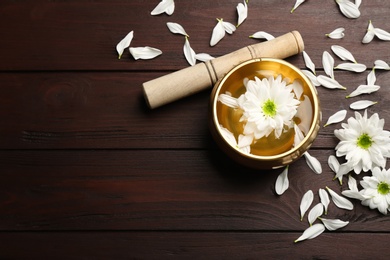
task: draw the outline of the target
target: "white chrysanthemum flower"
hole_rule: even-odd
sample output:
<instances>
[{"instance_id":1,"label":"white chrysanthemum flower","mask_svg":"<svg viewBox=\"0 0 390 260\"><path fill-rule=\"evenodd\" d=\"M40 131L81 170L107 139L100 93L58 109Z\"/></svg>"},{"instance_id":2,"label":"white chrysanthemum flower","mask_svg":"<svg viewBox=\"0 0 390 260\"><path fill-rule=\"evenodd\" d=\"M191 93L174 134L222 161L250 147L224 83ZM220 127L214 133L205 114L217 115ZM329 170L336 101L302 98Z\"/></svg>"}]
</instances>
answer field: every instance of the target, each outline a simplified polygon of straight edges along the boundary
<instances>
[{"instance_id":1,"label":"white chrysanthemum flower","mask_svg":"<svg viewBox=\"0 0 390 260\"><path fill-rule=\"evenodd\" d=\"M258 139L268 135L274 131L276 139L280 137L286 125L289 128L293 126L293 118L297 112L297 108L300 102L296 99L292 90L292 85L286 85L286 82L282 80L281 74L277 78L271 77L260 80L259 78L255 77L255 80L248 81L247 87L247 91L244 95L245 98L241 106L243 110L243 115L240 121L247 121L244 130L244 135L253 134L257 140Z\"/></svg>"},{"instance_id":2,"label":"white chrysanthemum flower","mask_svg":"<svg viewBox=\"0 0 390 260\"><path fill-rule=\"evenodd\" d=\"M369 206L372 210L373 209L377 208L381 213L386 215L390 208L390 170L381 169L377 167L375 167L372 172L372 176L367 176L363 177L363 179L360 183L363 188L360 192L367 199L363 199L361 203L365 206Z\"/></svg>"},{"instance_id":3,"label":"white chrysanthemum flower","mask_svg":"<svg viewBox=\"0 0 390 260\"><path fill-rule=\"evenodd\" d=\"M345 156L348 165L353 169L356 174L359 174L362 170L366 172L373 169L375 167L385 167L386 162L386 158L390 157L390 131L383 130L384 124L384 119L380 119L377 113L373 114L369 119L367 116L367 111L366 109L363 116L359 113L355 111L355 118L352 117L348 119L348 123L343 123L342 125L343 129L337 129L333 132L340 141L336 147L336 154L338 157Z\"/></svg>"}]
</instances>

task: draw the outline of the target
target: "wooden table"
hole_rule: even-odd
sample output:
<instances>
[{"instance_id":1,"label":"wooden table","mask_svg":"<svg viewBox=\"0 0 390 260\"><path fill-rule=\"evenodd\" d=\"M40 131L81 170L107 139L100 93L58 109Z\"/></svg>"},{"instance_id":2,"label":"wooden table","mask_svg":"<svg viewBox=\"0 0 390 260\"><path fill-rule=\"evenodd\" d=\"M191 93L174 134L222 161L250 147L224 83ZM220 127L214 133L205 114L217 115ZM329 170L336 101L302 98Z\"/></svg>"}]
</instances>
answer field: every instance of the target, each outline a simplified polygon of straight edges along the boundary
<instances>
[{"instance_id":1,"label":"wooden table","mask_svg":"<svg viewBox=\"0 0 390 260\"><path fill-rule=\"evenodd\" d=\"M190 36L191 47L197 52L204 52L217 57L260 41L247 37L260 30L278 36L297 29L303 37L306 51L315 63L318 74L324 74L320 57L334 44L341 45L353 53L358 62L368 65L363 73L336 70L335 76L348 90L333 90L317 87L322 107L323 121L340 109L348 109L348 117L355 115L344 96L365 82L377 58L390 63L390 43L376 39L367 45L361 43L370 19L376 27L389 31L390 1L372 0L363 2L359 19L349 19L343 16L334 1L306 1L291 15L293 0L263 1L249 1L249 17L232 35L228 35L213 48L208 45L217 17L233 23L237 20L236 6L240 1L194 1L177 0L174 15L149 15L159 1L35 1L2 1L0 5L0 86L0 258L31 259L83 258L88 259L158 259L162 258L243 259L299 258L304 259L387 259L389 254L390 218L355 201L353 211L342 210L330 203L328 217L350 221L349 225L337 231L326 231L317 238L297 243L293 243L308 226L307 220L300 221L299 204L302 196L309 188L316 194L313 204L319 202L318 189L327 186L339 193L347 188L346 176L342 186L333 180L334 174L326 163L338 141L333 133L341 124L322 127L309 153L321 160L323 171L320 175L311 172L303 157L291 165L289 171L290 188L281 196L275 194L275 181L281 170L263 171L248 169L233 162L220 150L210 135L207 122L210 91L206 91L153 110L147 107L142 91L141 83L189 66L183 55L184 36L169 33L166 22L180 23ZM376 74L381 90L352 100L368 99L380 102L367 110L369 114L377 113L386 120L385 129L390 129L389 99L390 72L378 70ZM164 54L152 60L134 60L127 50L118 60L115 46L130 30L134 30L133 47L151 46L161 49ZM329 39L324 35L339 27L346 27L345 36L342 40ZM286 60L302 69L307 69L300 53ZM336 64L342 61L335 56Z\"/></svg>"}]
</instances>

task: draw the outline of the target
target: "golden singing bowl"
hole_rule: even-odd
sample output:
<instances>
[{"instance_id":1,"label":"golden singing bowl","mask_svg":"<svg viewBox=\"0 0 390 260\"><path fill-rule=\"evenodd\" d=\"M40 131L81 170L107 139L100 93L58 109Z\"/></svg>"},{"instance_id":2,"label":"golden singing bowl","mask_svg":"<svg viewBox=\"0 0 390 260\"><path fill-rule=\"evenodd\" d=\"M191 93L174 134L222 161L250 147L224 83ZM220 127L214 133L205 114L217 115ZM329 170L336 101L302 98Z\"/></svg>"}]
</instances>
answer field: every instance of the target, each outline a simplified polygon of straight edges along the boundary
<instances>
[{"instance_id":1,"label":"golden singing bowl","mask_svg":"<svg viewBox=\"0 0 390 260\"><path fill-rule=\"evenodd\" d=\"M209 114L209 122L211 134L218 145L231 159L245 166L256 169L274 169L289 165L301 157L311 146L318 133L320 127L321 115L319 101L316 89L311 82L298 68L283 60L270 58L263 58L259 59L255 59L244 62L235 67L216 83L211 94ZM239 148L229 143L221 132L222 127L227 129L234 134L236 140L243 129L242 122L239 122L242 115L242 110L233 108L221 103L218 99L219 95L228 93L233 97L237 98L245 92L246 88L244 82L248 80L253 80L256 76L260 79L280 76L289 84L297 80L302 87L303 93L300 100L299 111L299 118L294 117L294 121L304 131L304 137L298 145L294 145L294 140L295 132L293 128L285 131L280 137L276 138L274 134L261 138L251 145L251 153L243 153Z\"/></svg>"}]
</instances>

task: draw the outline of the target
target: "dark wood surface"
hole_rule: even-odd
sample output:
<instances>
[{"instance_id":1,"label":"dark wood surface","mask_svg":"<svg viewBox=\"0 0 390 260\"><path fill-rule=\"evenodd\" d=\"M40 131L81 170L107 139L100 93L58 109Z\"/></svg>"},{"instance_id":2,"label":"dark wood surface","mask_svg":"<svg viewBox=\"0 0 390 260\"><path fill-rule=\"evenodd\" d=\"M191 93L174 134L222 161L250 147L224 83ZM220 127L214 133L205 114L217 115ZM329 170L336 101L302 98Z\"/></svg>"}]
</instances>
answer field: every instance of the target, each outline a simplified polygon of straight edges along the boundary
<instances>
[{"instance_id":1,"label":"dark wood surface","mask_svg":"<svg viewBox=\"0 0 390 260\"><path fill-rule=\"evenodd\" d=\"M235 24L237 17L235 6L241 1L194 1L177 0L174 15L151 16L150 12L160 1L1 1L0 9L0 259L73 259L133 259L188 258L211 259L279 259L288 257L298 259L387 259L389 254L390 218L355 201L353 211L340 210L331 203L328 216L350 221L347 227L333 232L327 231L315 239L293 243L309 225L299 219L300 197L311 188L318 203L317 189L327 186L339 192L347 187L333 180L334 174L326 163L338 141L332 133L340 124L323 127L309 152L322 162L323 172L320 176L313 173L302 158L289 167L290 188L281 196L275 195L274 184L280 170L264 171L248 169L230 161L213 141L207 125L209 90L153 110L148 109L142 94L141 83L188 66L183 54L183 37L169 32L165 22L176 22L182 25L190 36L190 43L196 52L205 52L217 57L258 41L247 37L257 31L265 31L277 36L296 29L302 34L306 50L322 74L321 54L333 44L341 45L353 53L358 62L367 64L367 72L359 73L336 71L336 78L347 87L347 91L318 88L324 121L333 113L343 108L348 109L348 117L355 113L347 107L352 102L344 97L362 83L378 58L390 63L390 42L374 39L369 45L361 43L370 19L376 27L389 31L390 1L377 0L363 1L359 19L348 19L341 14L335 1L307 1L290 15L294 0L249 1L249 16L233 35L227 35L215 48L208 45L217 16ZM377 71L377 83L382 89L368 96L356 97L354 101L368 98L380 103L368 109L369 113L377 113L386 120L385 128L390 130L390 72ZM164 54L152 60L134 60L127 51L119 61L114 47L130 30L134 30L133 46L152 46L162 50ZM339 41L323 36L338 27L346 27L346 36ZM306 68L301 54L285 59L301 69Z\"/></svg>"}]
</instances>

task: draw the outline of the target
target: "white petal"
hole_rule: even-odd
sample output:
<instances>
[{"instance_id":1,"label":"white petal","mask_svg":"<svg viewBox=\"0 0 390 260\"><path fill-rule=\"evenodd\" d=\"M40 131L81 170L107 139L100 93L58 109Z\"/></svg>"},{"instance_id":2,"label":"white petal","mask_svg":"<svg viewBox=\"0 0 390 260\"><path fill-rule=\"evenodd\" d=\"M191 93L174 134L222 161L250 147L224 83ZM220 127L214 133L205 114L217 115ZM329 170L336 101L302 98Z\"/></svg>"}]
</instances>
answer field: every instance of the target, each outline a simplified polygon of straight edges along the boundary
<instances>
[{"instance_id":1,"label":"white petal","mask_svg":"<svg viewBox=\"0 0 390 260\"><path fill-rule=\"evenodd\" d=\"M347 96L345 97L347 98L354 97L363 94L369 94L378 91L380 88L380 86L376 85L360 85L359 87Z\"/></svg>"},{"instance_id":2,"label":"white petal","mask_svg":"<svg viewBox=\"0 0 390 260\"><path fill-rule=\"evenodd\" d=\"M293 13L299 6L300 5L304 2L306 1L304 0L296 0L296 2L294 6L291 10L290 12Z\"/></svg>"},{"instance_id":3,"label":"white petal","mask_svg":"<svg viewBox=\"0 0 390 260\"><path fill-rule=\"evenodd\" d=\"M310 227L314 222L314 221L324 213L324 207L322 203L318 203L309 211L308 216L308 220Z\"/></svg>"},{"instance_id":4,"label":"white petal","mask_svg":"<svg viewBox=\"0 0 390 260\"><path fill-rule=\"evenodd\" d=\"M218 97L218 101L219 101L225 105L226 105L232 108L237 108L239 107L237 98L235 98L228 94L220 94Z\"/></svg>"},{"instance_id":5,"label":"white petal","mask_svg":"<svg viewBox=\"0 0 390 260\"><path fill-rule=\"evenodd\" d=\"M327 214L328 206L330 202L329 196L327 192L324 189L320 188L319 190L319 194L320 200L324 208L324 210L325 216Z\"/></svg>"},{"instance_id":6,"label":"white petal","mask_svg":"<svg viewBox=\"0 0 390 260\"><path fill-rule=\"evenodd\" d=\"M243 23L246 19L248 15L248 8L247 4L244 0L243 3L239 3L236 8L237 10L238 18L237 27Z\"/></svg>"},{"instance_id":7,"label":"white petal","mask_svg":"<svg viewBox=\"0 0 390 260\"><path fill-rule=\"evenodd\" d=\"M316 74L315 69L315 65L312 61L310 57L306 52L306 51L301 52L303 53L303 56L306 67L310 69L313 73L314 74Z\"/></svg>"},{"instance_id":8,"label":"white petal","mask_svg":"<svg viewBox=\"0 0 390 260\"><path fill-rule=\"evenodd\" d=\"M382 29L376 28L374 29L374 33L380 40L389 41L390 41L390 33Z\"/></svg>"},{"instance_id":9,"label":"white petal","mask_svg":"<svg viewBox=\"0 0 390 260\"><path fill-rule=\"evenodd\" d=\"M183 47L183 51L186 59L188 63L192 66L194 66L196 63L195 52L191 47L187 36L185 39L185 43Z\"/></svg>"},{"instance_id":10,"label":"white petal","mask_svg":"<svg viewBox=\"0 0 390 260\"><path fill-rule=\"evenodd\" d=\"M322 62L324 69L325 73L330 77L333 79L334 79L334 71L333 73L334 65L334 60L333 58L328 51L324 51L322 57Z\"/></svg>"},{"instance_id":11,"label":"white petal","mask_svg":"<svg viewBox=\"0 0 390 260\"><path fill-rule=\"evenodd\" d=\"M344 120L347 114L347 110L340 110L329 117L325 125L323 126L325 127L331 124L338 123Z\"/></svg>"},{"instance_id":12,"label":"white petal","mask_svg":"<svg viewBox=\"0 0 390 260\"><path fill-rule=\"evenodd\" d=\"M363 38L362 43L368 43L372 41L375 36L373 24L372 26L372 23L370 19L367 31L364 37Z\"/></svg>"},{"instance_id":13,"label":"white petal","mask_svg":"<svg viewBox=\"0 0 390 260\"><path fill-rule=\"evenodd\" d=\"M353 3L348 0L336 0L336 1L338 4L341 12L348 18L357 18L360 16L360 12L358 6L354 3Z\"/></svg>"},{"instance_id":14,"label":"white petal","mask_svg":"<svg viewBox=\"0 0 390 260\"><path fill-rule=\"evenodd\" d=\"M120 59L125 49L129 47L133 38L134 33L135 32L131 31L117 44L116 48L118 55L118 59Z\"/></svg>"},{"instance_id":15,"label":"white petal","mask_svg":"<svg viewBox=\"0 0 390 260\"><path fill-rule=\"evenodd\" d=\"M158 49L151 47L148 46L144 47L131 47L129 48L130 52L134 58L135 60L142 59L152 59L162 54L162 51Z\"/></svg>"},{"instance_id":16,"label":"white petal","mask_svg":"<svg viewBox=\"0 0 390 260\"><path fill-rule=\"evenodd\" d=\"M259 32L255 32L253 35L249 36L250 38L261 39L271 40L275 38L274 36L266 32L262 31L257 31Z\"/></svg>"},{"instance_id":17,"label":"white petal","mask_svg":"<svg viewBox=\"0 0 390 260\"><path fill-rule=\"evenodd\" d=\"M300 207L300 218L302 222L304 215L308 209L311 205L313 201L314 197L312 190L308 190L303 196L301 200Z\"/></svg>"},{"instance_id":18,"label":"white petal","mask_svg":"<svg viewBox=\"0 0 390 260\"><path fill-rule=\"evenodd\" d=\"M221 21L219 19L216 25L213 30L210 42L210 46L215 46L225 35L225 30L223 26Z\"/></svg>"},{"instance_id":19,"label":"white petal","mask_svg":"<svg viewBox=\"0 0 390 260\"><path fill-rule=\"evenodd\" d=\"M171 32L176 34L180 34L184 36L187 36L188 38L188 35L185 30L180 24L171 22L167 22L167 26Z\"/></svg>"},{"instance_id":20,"label":"white petal","mask_svg":"<svg viewBox=\"0 0 390 260\"><path fill-rule=\"evenodd\" d=\"M288 188L289 187L288 172L288 165L283 171L277 178L275 186L275 190L278 195L282 195Z\"/></svg>"},{"instance_id":21,"label":"white petal","mask_svg":"<svg viewBox=\"0 0 390 260\"><path fill-rule=\"evenodd\" d=\"M339 27L341 28L338 28L327 34L324 35L332 39L341 39L346 35L344 34L345 28Z\"/></svg>"},{"instance_id":22,"label":"white petal","mask_svg":"<svg viewBox=\"0 0 390 260\"><path fill-rule=\"evenodd\" d=\"M326 88L333 89L341 89L345 90L347 88L343 86L340 83L334 79L331 78L323 75L319 75L317 78L318 81L321 85L322 86Z\"/></svg>"},{"instance_id":23,"label":"white petal","mask_svg":"<svg viewBox=\"0 0 390 260\"><path fill-rule=\"evenodd\" d=\"M294 138L294 146L297 147L301 142L304 138L302 131L300 129L297 124L294 124L294 129L295 133Z\"/></svg>"},{"instance_id":24,"label":"white petal","mask_svg":"<svg viewBox=\"0 0 390 260\"><path fill-rule=\"evenodd\" d=\"M376 69L390 70L390 65L385 62L386 61L380 60L376 60L374 63L375 66L373 67Z\"/></svg>"},{"instance_id":25,"label":"white petal","mask_svg":"<svg viewBox=\"0 0 390 260\"><path fill-rule=\"evenodd\" d=\"M366 66L366 65L358 63L342 63L338 65L334 68L337 69L346 70L360 73L361 72L365 71L367 67Z\"/></svg>"},{"instance_id":26,"label":"white petal","mask_svg":"<svg viewBox=\"0 0 390 260\"><path fill-rule=\"evenodd\" d=\"M337 219L331 219L319 218L322 222L327 230L332 231L339 229L343 227L344 227L349 224L349 221L344 221Z\"/></svg>"},{"instance_id":27,"label":"white petal","mask_svg":"<svg viewBox=\"0 0 390 260\"><path fill-rule=\"evenodd\" d=\"M325 226L322 224L318 223L316 224L315 224L306 229L300 237L294 241L295 243L301 241L308 239L312 239L318 236L325 231Z\"/></svg>"},{"instance_id":28,"label":"white petal","mask_svg":"<svg viewBox=\"0 0 390 260\"><path fill-rule=\"evenodd\" d=\"M341 196L328 187L326 187L326 188L331 196L332 200L335 204L337 207L348 210L352 210L353 208L353 204L347 199Z\"/></svg>"},{"instance_id":29,"label":"white petal","mask_svg":"<svg viewBox=\"0 0 390 260\"><path fill-rule=\"evenodd\" d=\"M295 94L297 100L301 100L300 99L303 93L303 88L302 84L300 80L294 80L294 82L292 84L292 88Z\"/></svg>"},{"instance_id":30,"label":"white petal","mask_svg":"<svg viewBox=\"0 0 390 260\"><path fill-rule=\"evenodd\" d=\"M312 73L311 71L307 70L303 70L305 69L301 70L305 75L311 82L315 87L316 85L316 87L321 85L318 81L317 76Z\"/></svg>"},{"instance_id":31,"label":"white petal","mask_svg":"<svg viewBox=\"0 0 390 260\"><path fill-rule=\"evenodd\" d=\"M373 68L367 76L367 85L374 85L376 82L375 68Z\"/></svg>"},{"instance_id":32,"label":"white petal","mask_svg":"<svg viewBox=\"0 0 390 260\"><path fill-rule=\"evenodd\" d=\"M330 155L328 158L328 164L331 170L335 173L337 173L339 170L340 164L336 157L334 155Z\"/></svg>"},{"instance_id":33,"label":"white petal","mask_svg":"<svg viewBox=\"0 0 390 260\"><path fill-rule=\"evenodd\" d=\"M344 163L339 166L339 170L336 173L336 177L335 175L334 179L338 178L341 186L342 184L342 177L347 174L352 170L353 170L353 167L347 162L348 163Z\"/></svg>"},{"instance_id":34,"label":"white petal","mask_svg":"<svg viewBox=\"0 0 390 260\"><path fill-rule=\"evenodd\" d=\"M304 153L304 154L307 165L309 166L311 170L315 172L317 174L321 174L322 172L322 168L321 164L318 159L312 156L307 152Z\"/></svg>"},{"instance_id":35,"label":"white petal","mask_svg":"<svg viewBox=\"0 0 390 260\"><path fill-rule=\"evenodd\" d=\"M348 177L348 187L349 189L354 191L358 191L357 182L355 178L350 175Z\"/></svg>"},{"instance_id":36,"label":"white petal","mask_svg":"<svg viewBox=\"0 0 390 260\"><path fill-rule=\"evenodd\" d=\"M379 103L377 102L376 102L368 100L359 100L361 101L357 101L350 104L350 108L354 110L360 110L365 109L373 105Z\"/></svg>"},{"instance_id":37,"label":"white petal","mask_svg":"<svg viewBox=\"0 0 390 260\"><path fill-rule=\"evenodd\" d=\"M356 63L356 60L350 51L349 51L345 48L341 46L337 45L332 45L331 48L334 53L335 54L341 59L345 61L346 60L348 60L352 62Z\"/></svg>"},{"instance_id":38,"label":"white petal","mask_svg":"<svg viewBox=\"0 0 390 260\"><path fill-rule=\"evenodd\" d=\"M236 30L236 26L235 26L231 23L230 22L226 22L222 20L221 22L225 31L229 34L231 34Z\"/></svg>"},{"instance_id":39,"label":"white petal","mask_svg":"<svg viewBox=\"0 0 390 260\"><path fill-rule=\"evenodd\" d=\"M151 15L158 15L165 12L166 13L169 15L170 15L173 13L175 5L174 4L174 0L163 0L152 10Z\"/></svg>"},{"instance_id":40,"label":"white petal","mask_svg":"<svg viewBox=\"0 0 390 260\"><path fill-rule=\"evenodd\" d=\"M359 8L361 4L362 0L355 0L355 5Z\"/></svg>"},{"instance_id":41,"label":"white petal","mask_svg":"<svg viewBox=\"0 0 390 260\"><path fill-rule=\"evenodd\" d=\"M203 62L207 62L206 61L214 59L214 57L206 53L197 53L195 56L196 59Z\"/></svg>"}]
</instances>

